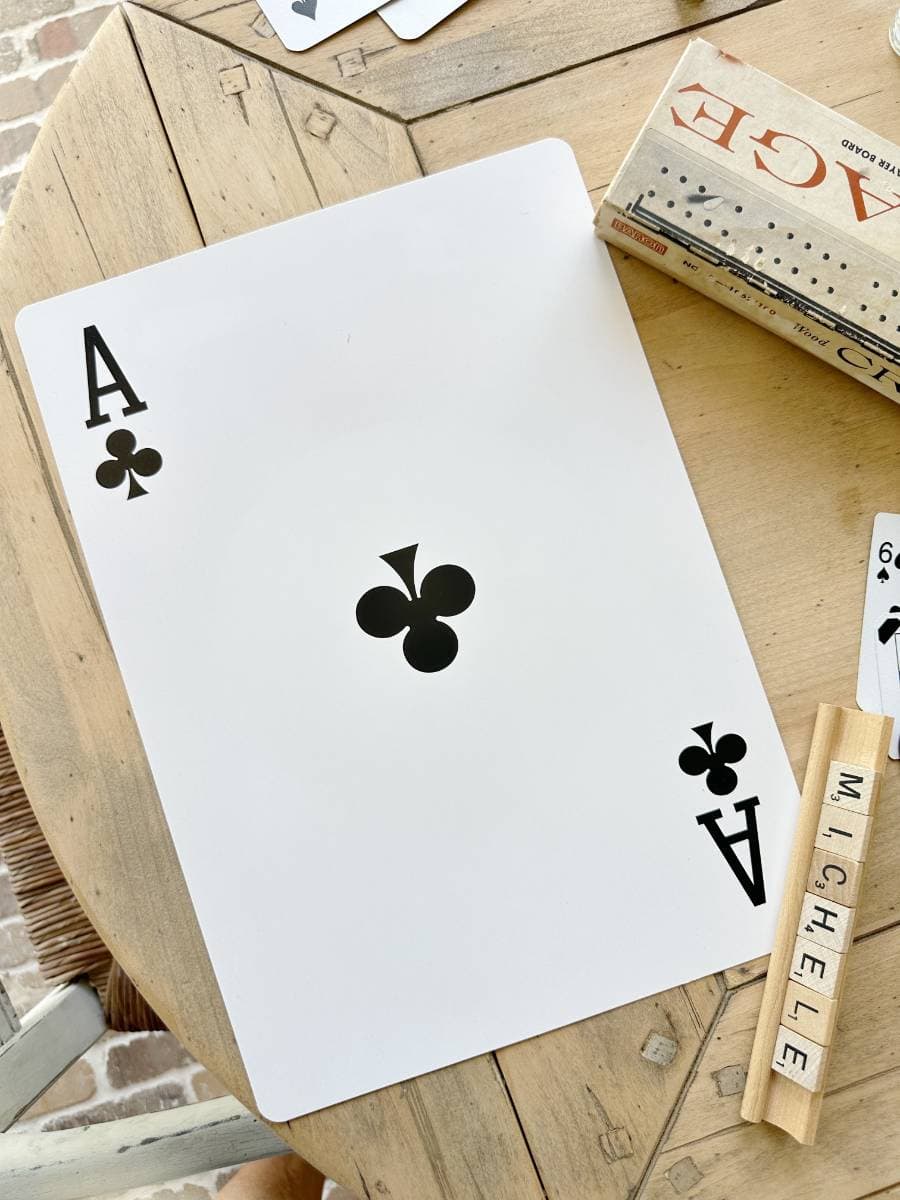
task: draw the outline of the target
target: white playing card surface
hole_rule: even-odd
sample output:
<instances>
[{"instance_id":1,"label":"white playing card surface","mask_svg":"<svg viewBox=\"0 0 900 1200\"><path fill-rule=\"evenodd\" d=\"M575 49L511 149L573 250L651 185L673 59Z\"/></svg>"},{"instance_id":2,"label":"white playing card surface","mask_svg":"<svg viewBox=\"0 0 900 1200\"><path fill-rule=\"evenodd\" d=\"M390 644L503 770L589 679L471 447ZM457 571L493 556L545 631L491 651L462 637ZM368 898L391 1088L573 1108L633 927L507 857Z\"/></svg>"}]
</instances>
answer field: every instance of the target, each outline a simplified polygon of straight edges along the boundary
<instances>
[{"instance_id":1,"label":"white playing card surface","mask_svg":"<svg viewBox=\"0 0 900 1200\"><path fill-rule=\"evenodd\" d=\"M900 758L900 671L897 667L898 641L893 635L884 641L878 636L887 621L900 614L891 614L892 607L900 608L900 514L880 513L875 517L866 578L866 592L861 635L857 691L857 702L862 709L894 716L895 723L889 753L892 758Z\"/></svg>"},{"instance_id":2,"label":"white playing card surface","mask_svg":"<svg viewBox=\"0 0 900 1200\"><path fill-rule=\"evenodd\" d=\"M379 14L398 37L405 40L413 40L422 36L462 6L467 0L393 0L379 9Z\"/></svg>"},{"instance_id":3,"label":"white playing card surface","mask_svg":"<svg viewBox=\"0 0 900 1200\"><path fill-rule=\"evenodd\" d=\"M16 325L72 513L258 1107L269 1119L286 1119L592 1015L770 950L798 800L793 776L607 252L593 235L591 207L570 148L551 140L294 220L24 309ZM465 568L477 589L466 610L445 620L459 639L456 661L430 673L409 666L403 637L371 637L357 622L357 602L371 589L394 586L408 622L430 621L423 575L443 563ZM755 797L766 902L754 904L698 816L722 810L722 831L739 832L749 818L733 806ZM84 329L96 327L145 410L124 418L121 391L98 397L109 422L89 429ZM382 555L416 544L417 610ZM130 458L106 443L124 429L163 460Z\"/></svg>"},{"instance_id":4,"label":"white playing card surface","mask_svg":"<svg viewBox=\"0 0 900 1200\"><path fill-rule=\"evenodd\" d=\"M260 6L286 49L296 52L309 49L377 9L380 0L259 0Z\"/></svg>"}]
</instances>

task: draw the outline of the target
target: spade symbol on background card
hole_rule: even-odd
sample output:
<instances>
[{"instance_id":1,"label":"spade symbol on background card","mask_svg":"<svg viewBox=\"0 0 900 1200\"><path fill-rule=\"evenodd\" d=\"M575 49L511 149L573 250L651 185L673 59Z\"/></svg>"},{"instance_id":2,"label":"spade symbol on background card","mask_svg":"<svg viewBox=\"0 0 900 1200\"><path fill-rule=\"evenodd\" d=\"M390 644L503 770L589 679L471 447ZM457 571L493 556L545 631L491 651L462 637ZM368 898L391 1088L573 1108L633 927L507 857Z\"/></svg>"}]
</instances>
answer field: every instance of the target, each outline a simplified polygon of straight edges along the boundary
<instances>
[{"instance_id":1,"label":"spade symbol on background card","mask_svg":"<svg viewBox=\"0 0 900 1200\"><path fill-rule=\"evenodd\" d=\"M882 583L890 580L890 574L888 568L892 565L900 571L900 552L894 557L894 548L893 543L889 540L885 540L879 545L877 555L878 561L881 565L875 577Z\"/></svg>"},{"instance_id":2,"label":"spade symbol on background card","mask_svg":"<svg viewBox=\"0 0 900 1200\"><path fill-rule=\"evenodd\" d=\"M162 457L157 450L149 447L138 449L136 439L130 431L123 429L111 433L106 441L106 450L112 457L99 465L96 472L96 478L101 487L109 489L117 488L128 479L129 487L126 499L130 500L148 494L138 481L137 477L149 477L154 475L162 468Z\"/></svg>"},{"instance_id":3,"label":"spade symbol on background card","mask_svg":"<svg viewBox=\"0 0 900 1200\"><path fill-rule=\"evenodd\" d=\"M294 0L291 7L293 11L300 15L316 20L317 0Z\"/></svg>"},{"instance_id":4,"label":"spade symbol on background card","mask_svg":"<svg viewBox=\"0 0 900 1200\"><path fill-rule=\"evenodd\" d=\"M729 764L740 762L746 754L747 744L739 734L729 733L719 738L713 747L712 738L712 722L692 728L702 741L702 746L693 745L684 749L679 756L679 768L687 774L694 776L706 774L705 782L709 791L718 796L728 795L735 790L738 780L737 774Z\"/></svg>"},{"instance_id":5,"label":"spade symbol on background card","mask_svg":"<svg viewBox=\"0 0 900 1200\"><path fill-rule=\"evenodd\" d=\"M450 665L458 653L458 639L453 629L437 617L457 616L470 606L475 594L475 583L468 571L456 565L446 564L433 568L422 580L420 594L416 594L414 566L418 543L381 556L382 560L392 567L407 588L408 596L396 587L381 586L370 589L358 601L355 617L361 629L372 637L389 639L408 627L403 644L405 660L416 670L427 673L439 671Z\"/></svg>"}]
</instances>

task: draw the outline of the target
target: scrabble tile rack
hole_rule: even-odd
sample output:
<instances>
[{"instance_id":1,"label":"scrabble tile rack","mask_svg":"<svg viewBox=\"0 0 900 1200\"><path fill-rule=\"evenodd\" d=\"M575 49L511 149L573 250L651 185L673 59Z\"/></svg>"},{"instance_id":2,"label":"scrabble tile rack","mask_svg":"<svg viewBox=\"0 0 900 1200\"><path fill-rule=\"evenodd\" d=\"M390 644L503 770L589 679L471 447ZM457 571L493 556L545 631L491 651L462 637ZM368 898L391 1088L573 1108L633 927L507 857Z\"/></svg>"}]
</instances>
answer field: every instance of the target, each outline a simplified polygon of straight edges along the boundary
<instances>
[{"instance_id":1,"label":"scrabble tile rack","mask_svg":"<svg viewBox=\"0 0 900 1200\"><path fill-rule=\"evenodd\" d=\"M891 718L827 705L819 705L793 847L740 1113L749 1122L766 1121L788 1131L799 1143L811 1145L816 1136L854 926L892 726Z\"/></svg>"}]
</instances>

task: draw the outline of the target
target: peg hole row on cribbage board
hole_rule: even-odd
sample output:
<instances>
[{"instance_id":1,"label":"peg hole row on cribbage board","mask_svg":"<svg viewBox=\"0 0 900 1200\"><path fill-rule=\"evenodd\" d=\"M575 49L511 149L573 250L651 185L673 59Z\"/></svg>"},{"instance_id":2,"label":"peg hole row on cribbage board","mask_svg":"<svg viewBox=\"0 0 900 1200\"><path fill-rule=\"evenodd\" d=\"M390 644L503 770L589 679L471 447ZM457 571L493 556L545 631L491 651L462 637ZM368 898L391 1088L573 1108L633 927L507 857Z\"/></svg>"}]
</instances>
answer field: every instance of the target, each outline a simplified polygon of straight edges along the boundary
<instances>
[{"instance_id":1,"label":"peg hole row on cribbage board","mask_svg":"<svg viewBox=\"0 0 900 1200\"><path fill-rule=\"evenodd\" d=\"M648 230L681 243L690 250L745 277L748 284L802 311L807 304L811 315L835 327L848 323L873 340L872 346L896 360L900 355L897 336L900 331L900 279L890 263L833 233L798 209L778 204L743 177L715 171L707 162L647 133L640 149L627 166L622 185L633 198L627 206L631 219Z\"/></svg>"},{"instance_id":2,"label":"peg hole row on cribbage board","mask_svg":"<svg viewBox=\"0 0 900 1200\"><path fill-rule=\"evenodd\" d=\"M810 868L790 964L788 979L771 1065L772 1069L814 1093L823 1090L829 1049L834 1037L840 993L853 933L864 865L868 850L878 789L876 772L863 766L832 761L829 767Z\"/></svg>"}]
</instances>

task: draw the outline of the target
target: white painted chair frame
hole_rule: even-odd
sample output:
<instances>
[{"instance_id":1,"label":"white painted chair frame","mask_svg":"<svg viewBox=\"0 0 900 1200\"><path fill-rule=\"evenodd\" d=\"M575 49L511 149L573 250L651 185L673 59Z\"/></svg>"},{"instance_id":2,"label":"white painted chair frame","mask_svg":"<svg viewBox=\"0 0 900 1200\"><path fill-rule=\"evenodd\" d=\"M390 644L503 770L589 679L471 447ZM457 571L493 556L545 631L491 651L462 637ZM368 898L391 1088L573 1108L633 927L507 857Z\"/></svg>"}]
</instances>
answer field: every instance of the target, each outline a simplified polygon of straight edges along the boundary
<instances>
[{"instance_id":1,"label":"white painted chair frame","mask_svg":"<svg viewBox=\"0 0 900 1200\"><path fill-rule=\"evenodd\" d=\"M56 988L20 1021L0 982L0 1195L22 1200L76 1200L158 1183L286 1152L290 1148L232 1096L160 1112L59 1132L6 1134L9 1128L53 1082L103 1034L106 1023L97 993L86 982L77 981Z\"/></svg>"}]
</instances>

